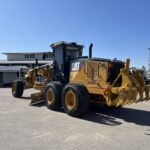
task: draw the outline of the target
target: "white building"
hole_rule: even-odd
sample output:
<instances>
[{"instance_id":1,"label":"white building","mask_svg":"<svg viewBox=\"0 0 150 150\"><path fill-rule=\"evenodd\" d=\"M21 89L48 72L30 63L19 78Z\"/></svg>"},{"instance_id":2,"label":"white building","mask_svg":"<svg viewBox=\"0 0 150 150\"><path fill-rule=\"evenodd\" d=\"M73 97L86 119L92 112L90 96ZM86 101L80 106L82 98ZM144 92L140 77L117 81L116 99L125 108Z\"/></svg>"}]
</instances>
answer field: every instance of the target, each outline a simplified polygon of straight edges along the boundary
<instances>
[{"instance_id":1,"label":"white building","mask_svg":"<svg viewBox=\"0 0 150 150\"><path fill-rule=\"evenodd\" d=\"M13 83L12 82L13 80L17 78L21 78L25 75L23 74L29 69L25 66L0 66L0 85L5 84Z\"/></svg>"},{"instance_id":2,"label":"white building","mask_svg":"<svg viewBox=\"0 0 150 150\"><path fill-rule=\"evenodd\" d=\"M0 60L0 85L5 84L13 83L12 82L13 80L17 78L23 77L25 72L29 69L35 67L36 61L34 60L38 59L38 65L40 66L46 64L51 63L53 53L51 52L29 52L25 53L2 53L7 56L7 60Z\"/></svg>"},{"instance_id":3,"label":"white building","mask_svg":"<svg viewBox=\"0 0 150 150\"><path fill-rule=\"evenodd\" d=\"M40 60L50 60L52 57L52 52L29 52L25 53L4 53L2 54L7 55L7 60L10 61L28 61L29 59L29 61L37 59Z\"/></svg>"},{"instance_id":4,"label":"white building","mask_svg":"<svg viewBox=\"0 0 150 150\"><path fill-rule=\"evenodd\" d=\"M0 66L7 66L18 65L16 66L24 65L30 67L34 67L35 65L35 60L38 59L39 65L43 65L49 63L49 62L52 58L52 52L29 52L25 53L2 53L7 56L7 60L0 60Z\"/></svg>"}]
</instances>

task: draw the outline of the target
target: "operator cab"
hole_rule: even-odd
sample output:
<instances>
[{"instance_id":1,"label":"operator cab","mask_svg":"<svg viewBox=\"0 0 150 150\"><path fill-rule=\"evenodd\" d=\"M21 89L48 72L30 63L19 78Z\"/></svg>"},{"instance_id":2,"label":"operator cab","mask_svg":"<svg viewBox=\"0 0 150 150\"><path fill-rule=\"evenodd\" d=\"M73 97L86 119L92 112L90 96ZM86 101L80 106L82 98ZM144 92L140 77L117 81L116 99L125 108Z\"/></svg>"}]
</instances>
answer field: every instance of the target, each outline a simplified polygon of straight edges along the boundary
<instances>
[{"instance_id":1,"label":"operator cab","mask_svg":"<svg viewBox=\"0 0 150 150\"><path fill-rule=\"evenodd\" d=\"M64 84L68 83L69 81L70 64L70 60L74 60L78 58L82 57L83 45L78 45L77 43L73 42L69 43L62 41L61 42L57 42L52 44L51 47L53 50L54 57L54 61L56 62L58 69L62 74L62 75L64 78Z\"/></svg>"}]
</instances>

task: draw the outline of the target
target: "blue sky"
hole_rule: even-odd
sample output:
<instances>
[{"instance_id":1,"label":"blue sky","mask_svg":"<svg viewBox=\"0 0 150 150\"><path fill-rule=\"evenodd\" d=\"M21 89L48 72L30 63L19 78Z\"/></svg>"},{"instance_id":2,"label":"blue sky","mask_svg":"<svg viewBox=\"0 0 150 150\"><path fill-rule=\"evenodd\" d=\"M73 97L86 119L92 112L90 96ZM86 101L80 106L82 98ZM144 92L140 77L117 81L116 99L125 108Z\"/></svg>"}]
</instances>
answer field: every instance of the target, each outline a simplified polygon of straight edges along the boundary
<instances>
[{"instance_id":1,"label":"blue sky","mask_svg":"<svg viewBox=\"0 0 150 150\"><path fill-rule=\"evenodd\" d=\"M123 60L127 58L131 58L132 66L142 67L144 64L147 68L148 62L148 47L150 47L150 0L0 0L0 53L5 52L14 52L37 51L50 51L49 45L53 42L64 40L69 42L74 41L79 43L85 45L84 54L87 55L88 53L88 47L92 41L93 45L94 43L93 52L94 57L111 58L109 59L117 58ZM5 59L4 55L0 55L0 59Z\"/></svg>"}]
</instances>

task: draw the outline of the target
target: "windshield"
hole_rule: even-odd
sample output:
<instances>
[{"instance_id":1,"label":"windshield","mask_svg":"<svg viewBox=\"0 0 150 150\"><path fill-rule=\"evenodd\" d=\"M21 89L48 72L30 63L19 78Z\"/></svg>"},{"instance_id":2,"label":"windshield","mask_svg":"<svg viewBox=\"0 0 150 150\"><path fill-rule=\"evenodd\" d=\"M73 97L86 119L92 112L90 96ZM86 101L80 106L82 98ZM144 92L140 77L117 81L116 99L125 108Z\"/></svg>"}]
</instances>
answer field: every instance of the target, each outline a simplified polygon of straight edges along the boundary
<instances>
[{"instance_id":1,"label":"windshield","mask_svg":"<svg viewBox=\"0 0 150 150\"><path fill-rule=\"evenodd\" d=\"M80 50L67 50L66 53L67 58L69 55L71 58L75 58L82 57L82 51Z\"/></svg>"}]
</instances>

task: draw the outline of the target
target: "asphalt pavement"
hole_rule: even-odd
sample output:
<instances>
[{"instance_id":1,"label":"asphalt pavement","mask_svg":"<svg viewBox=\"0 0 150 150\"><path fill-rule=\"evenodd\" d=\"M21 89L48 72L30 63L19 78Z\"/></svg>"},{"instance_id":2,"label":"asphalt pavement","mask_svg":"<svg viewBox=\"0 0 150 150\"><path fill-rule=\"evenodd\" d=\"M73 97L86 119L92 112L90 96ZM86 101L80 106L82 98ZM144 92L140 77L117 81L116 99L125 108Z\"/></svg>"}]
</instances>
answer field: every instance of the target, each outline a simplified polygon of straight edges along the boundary
<instances>
[{"instance_id":1,"label":"asphalt pavement","mask_svg":"<svg viewBox=\"0 0 150 150\"><path fill-rule=\"evenodd\" d=\"M122 108L116 109L110 109L103 106L94 111L90 111L90 113L82 118L74 118L69 116L62 111L57 112L48 110L44 104L42 104L35 106L29 106L30 100L30 94L36 92L33 90L26 90L24 93L23 98L18 99L13 97L11 94L11 88L0 88L0 150L150 150L150 101L146 101L135 104L130 105Z\"/></svg>"}]
</instances>

